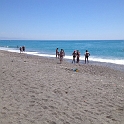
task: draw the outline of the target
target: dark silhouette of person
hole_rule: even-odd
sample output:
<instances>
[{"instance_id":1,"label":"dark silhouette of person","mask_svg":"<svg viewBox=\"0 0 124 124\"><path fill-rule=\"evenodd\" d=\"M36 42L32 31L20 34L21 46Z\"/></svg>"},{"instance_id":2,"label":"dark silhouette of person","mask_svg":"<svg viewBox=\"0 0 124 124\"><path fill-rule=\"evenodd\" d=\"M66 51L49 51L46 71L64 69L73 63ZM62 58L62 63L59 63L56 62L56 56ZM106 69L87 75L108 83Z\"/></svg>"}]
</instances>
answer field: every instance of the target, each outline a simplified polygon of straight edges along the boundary
<instances>
[{"instance_id":1,"label":"dark silhouette of person","mask_svg":"<svg viewBox=\"0 0 124 124\"><path fill-rule=\"evenodd\" d=\"M59 55L58 48L56 48L56 59L58 57L59 59Z\"/></svg>"},{"instance_id":2,"label":"dark silhouette of person","mask_svg":"<svg viewBox=\"0 0 124 124\"><path fill-rule=\"evenodd\" d=\"M79 63L80 53L78 49L77 52L77 63Z\"/></svg>"},{"instance_id":3,"label":"dark silhouette of person","mask_svg":"<svg viewBox=\"0 0 124 124\"><path fill-rule=\"evenodd\" d=\"M76 50L72 53L73 57L72 64L74 62L75 64L76 54L77 56Z\"/></svg>"},{"instance_id":4,"label":"dark silhouette of person","mask_svg":"<svg viewBox=\"0 0 124 124\"><path fill-rule=\"evenodd\" d=\"M22 51L25 52L25 46L22 46Z\"/></svg>"},{"instance_id":5,"label":"dark silhouette of person","mask_svg":"<svg viewBox=\"0 0 124 124\"><path fill-rule=\"evenodd\" d=\"M87 49L84 55L85 55L85 65L87 61L88 64L89 63L88 56L89 58L90 54L88 51Z\"/></svg>"},{"instance_id":6,"label":"dark silhouette of person","mask_svg":"<svg viewBox=\"0 0 124 124\"><path fill-rule=\"evenodd\" d=\"M22 47L19 48L21 54L22 51Z\"/></svg>"},{"instance_id":7,"label":"dark silhouette of person","mask_svg":"<svg viewBox=\"0 0 124 124\"><path fill-rule=\"evenodd\" d=\"M61 49L60 54L60 65L62 63L63 59L63 58L65 55L65 53L63 49Z\"/></svg>"}]
</instances>

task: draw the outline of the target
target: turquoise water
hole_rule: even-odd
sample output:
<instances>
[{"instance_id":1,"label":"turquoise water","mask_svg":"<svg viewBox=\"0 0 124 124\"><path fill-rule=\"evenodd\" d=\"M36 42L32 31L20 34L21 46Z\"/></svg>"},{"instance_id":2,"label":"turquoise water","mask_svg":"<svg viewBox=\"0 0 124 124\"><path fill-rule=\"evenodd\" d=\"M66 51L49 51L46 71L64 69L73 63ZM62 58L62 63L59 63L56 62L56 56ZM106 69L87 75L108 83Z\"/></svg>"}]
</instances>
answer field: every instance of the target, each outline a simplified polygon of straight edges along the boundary
<instances>
[{"instance_id":1,"label":"turquoise water","mask_svg":"<svg viewBox=\"0 0 124 124\"><path fill-rule=\"evenodd\" d=\"M0 40L0 49L3 50L14 52L19 52L19 48L17 48L17 46L19 47L24 45L26 48L26 52L24 53L29 54L42 56L51 57L55 57L55 51L58 46L59 49L64 49L65 53L65 59L72 59L72 52L75 50L79 50L81 54L80 60L83 62L81 63L83 63L85 50L87 50L89 51L91 55L89 58L89 60L93 62L93 61L100 62L110 63L124 65L124 40Z\"/></svg>"}]
</instances>

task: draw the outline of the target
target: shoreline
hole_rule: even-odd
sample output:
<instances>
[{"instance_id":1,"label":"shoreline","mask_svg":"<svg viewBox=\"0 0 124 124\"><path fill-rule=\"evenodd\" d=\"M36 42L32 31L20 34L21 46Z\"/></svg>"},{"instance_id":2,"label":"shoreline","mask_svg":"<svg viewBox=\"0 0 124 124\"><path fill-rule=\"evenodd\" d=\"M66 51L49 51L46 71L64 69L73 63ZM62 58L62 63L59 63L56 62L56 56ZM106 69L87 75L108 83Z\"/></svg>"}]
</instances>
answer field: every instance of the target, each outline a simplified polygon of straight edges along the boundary
<instances>
[{"instance_id":1,"label":"shoreline","mask_svg":"<svg viewBox=\"0 0 124 124\"><path fill-rule=\"evenodd\" d=\"M0 51L0 99L0 122L3 124L11 123L14 124L20 123L33 124L79 124L123 124L124 122L124 72L119 70L114 69L104 66L89 64L75 64L69 63L65 59L61 65L58 59L54 58L50 58L25 54L16 53L4 51ZM79 70L76 73L75 69Z\"/></svg>"},{"instance_id":2,"label":"shoreline","mask_svg":"<svg viewBox=\"0 0 124 124\"><path fill-rule=\"evenodd\" d=\"M120 68L123 72L124 70L124 61L122 59L118 59L116 58L115 60L111 59L95 58L89 57L90 63L96 64L94 63L98 64L103 65L101 64L106 65L112 67L111 65L113 65L113 67L117 65L118 66L122 66L122 68ZM29 51L31 50L27 51L26 50L25 54L33 55L43 57L54 58L55 56L54 52L53 54L43 53L39 51L31 51L33 50ZM8 50L6 49L2 49L1 47L2 52L3 51L13 52L20 53L20 50L18 49L14 49L16 50L12 49ZM71 61L72 60L72 56L70 55L66 55L65 58L66 60L70 60ZM80 58L81 63L84 63L84 56L81 55Z\"/></svg>"},{"instance_id":3,"label":"shoreline","mask_svg":"<svg viewBox=\"0 0 124 124\"><path fill-rule=\"evenodd\" d=\"M118 64L103 62L93 61L89 59L89 61L88 65L96 65L106 67L120 71L124 72L124 65L120 64ZM51 55L52 57L48 56L43 56L41 55L42 56L38 55L29 54L24 52L20 54L25 54L31 56L29 55L34 56L36 56L45 58L49 58L56 59L56 57L53 57L54 55ZM70 59L65 58L67 59L65 59L64 57L64 61L66 61L71 64L73 64L71 62L73 61ZM14 53L21 53L19 52L15 52L3 50L0 50L0 51ZM81 64L81 65L86 63L83 61L85 60L80 60L79 64Z\"/></svg>"}]
</instances>

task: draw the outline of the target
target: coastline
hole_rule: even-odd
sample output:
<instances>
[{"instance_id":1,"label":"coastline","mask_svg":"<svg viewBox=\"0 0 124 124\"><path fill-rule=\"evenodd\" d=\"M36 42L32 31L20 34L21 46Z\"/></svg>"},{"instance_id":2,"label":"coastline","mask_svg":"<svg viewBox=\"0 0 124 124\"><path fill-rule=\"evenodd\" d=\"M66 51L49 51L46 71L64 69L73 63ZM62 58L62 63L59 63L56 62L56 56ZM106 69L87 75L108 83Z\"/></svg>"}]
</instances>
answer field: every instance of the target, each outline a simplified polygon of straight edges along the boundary
<instances>
[{"instance_id":1,"label":"coastline","mask_svg":"<svg viewBox=\"0 0 124 124\"><path fill-rule=\"evenodd\" d=\"M71 41L63 41L57 40L57 42L53 40L54 41L48 40L47 42L42 40L40 41L34 40L30 42L28 42L24 40L12 40L11 43L8 39L7 41L3 41L2 40L0 49L12 52L20 52L19 50L19 46L26 46L26 54L30 54L35 55L47 57L55 57L55 51L56 47L64 49L66 54L65 53L65 58L68 59L72 60L72 54L73 50L79 50L81 54L80 59L81 60L83 61L84 60L84 56L85 48L89 49L90 50L91 56L89 57L90 61L98 63L96 62L99 62L102 66L102 64L111 63L110 66L115 64L115 66L118 65L124 65L124 53L123 49L124 43L122 40L118 41L119 40L114 41L112 40L111 42L107 40L98 40L92 41L94 40L88 41L83 40L79 41L75 40L75 42ZM70 44L72 44L73 47L70 47ZM49 45L52 44L52 46ZM61 47L60 45L61 43ZM88 47L89 45L89 48Z\"/></svg>"},{"instance_id":2,"label":"coastline","mask_svg":"<svg viewBox=\"0 0 124 124\"><path fill-rule=\"evenodd\" d=\"M90 58L89 56L89 65L96 65L106 67L117 70L124 72L124 65L122 64L117 64L109 62L105 62L95 61L91 59ZM29 51L27 52L23 52L23 54L25 54L33 56L43 57L50 58L54 59L55 57L55 55L43 54L41 54L35 51ZM7 50L1 49L0 51L4 51L16 53L20 53L20 51L18 50ZM64 60L70 63L71 65L72 61L72 58L71 57L67 58L69 57L64 57ZM78 63L82 64L80 65L85 64L85 62L82 56L80 59L80 62Z\"/></svg>"},{"instance_id":3,"label":"coastline","mask_svg":"<svg viewBox=\"0 0 124 124\"><path fill-rule=\"evenodd\" d=\"M120 70L113 68L113 69L106 66L94 64L72 64L64 60L62 64L59 64L59 60L55 58L50 58L44 57L25 54L16 53L4 51L0 51L0 88L0 92L1 96L0 101L0 120L2 124L12 123L15 124L19 123L34 124L38 124L42 123L47 124L93 124L123 124L124 122L123 115L124 117L124 72ZM75 72L74 69L78 69L78 72Z\"/></svg>"}]
</instances>

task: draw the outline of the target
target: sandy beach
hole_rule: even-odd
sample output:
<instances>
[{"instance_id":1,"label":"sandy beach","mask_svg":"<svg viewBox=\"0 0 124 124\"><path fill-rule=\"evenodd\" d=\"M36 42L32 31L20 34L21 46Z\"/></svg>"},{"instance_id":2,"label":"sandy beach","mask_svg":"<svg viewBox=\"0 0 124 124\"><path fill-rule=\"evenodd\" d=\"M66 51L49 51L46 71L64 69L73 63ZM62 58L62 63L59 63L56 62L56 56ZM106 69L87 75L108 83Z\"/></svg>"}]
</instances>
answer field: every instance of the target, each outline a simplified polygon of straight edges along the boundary
<instances>
[{"instance_id":1,"label":"sandy beach","mask_svg":"<svg viewBox=\"0 0 124 124\"><path fill-rule=\"evenodd\" d=\"M0 124L124 124L124 72L106 67L96 65L86 64L71 64L64 60L62 64L60 64L58 59L54 58L47 58L29 55L25 54L5 52L6 51L0 51ZM75 69L79 70L76 73Z\"/></svg>"}]
</instances>

